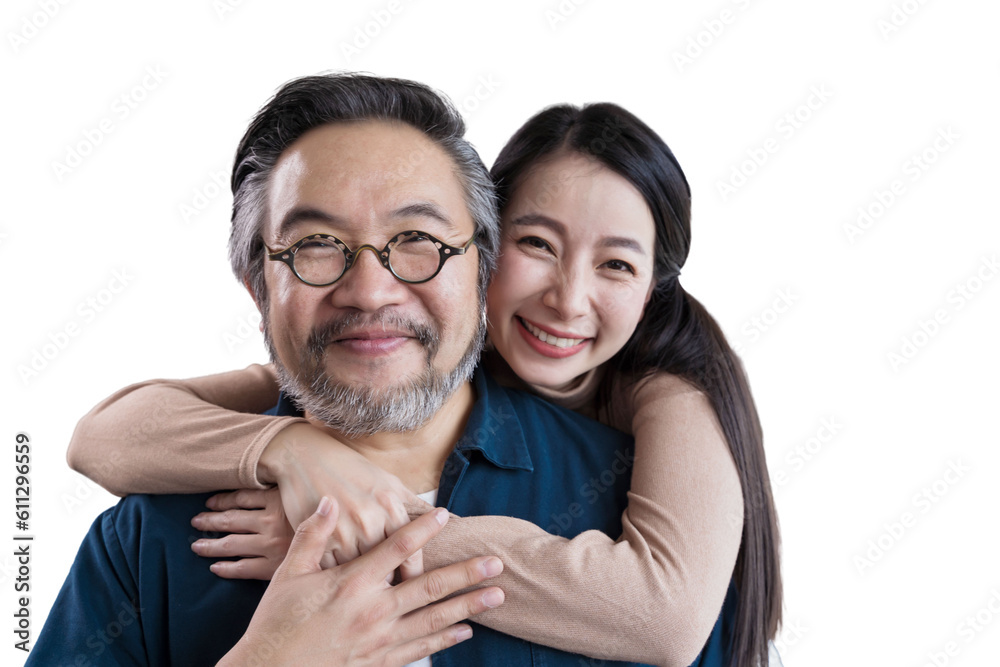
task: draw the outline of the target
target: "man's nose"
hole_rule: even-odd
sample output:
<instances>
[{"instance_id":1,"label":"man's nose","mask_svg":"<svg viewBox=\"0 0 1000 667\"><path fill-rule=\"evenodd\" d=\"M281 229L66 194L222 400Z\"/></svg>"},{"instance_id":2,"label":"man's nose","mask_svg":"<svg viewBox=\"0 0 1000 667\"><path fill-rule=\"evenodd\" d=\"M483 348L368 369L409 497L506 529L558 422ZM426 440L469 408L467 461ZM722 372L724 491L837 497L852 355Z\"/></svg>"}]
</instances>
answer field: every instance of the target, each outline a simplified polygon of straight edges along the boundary
<instances>
[{"instance_id":1,"label":"man's nose","mask_svg":"<svg viewBox=\"0 0 1000 667\"><path fill-rule=\"evenodd\" d=\"M398 305L406 298L407 287L382 265L378 250L371 246L364 246L358 250L352 265L335 285L330 297L334 306L340 308L352 308L367 312L374 312L386 306Z\"/></svg>"}]
</instances>

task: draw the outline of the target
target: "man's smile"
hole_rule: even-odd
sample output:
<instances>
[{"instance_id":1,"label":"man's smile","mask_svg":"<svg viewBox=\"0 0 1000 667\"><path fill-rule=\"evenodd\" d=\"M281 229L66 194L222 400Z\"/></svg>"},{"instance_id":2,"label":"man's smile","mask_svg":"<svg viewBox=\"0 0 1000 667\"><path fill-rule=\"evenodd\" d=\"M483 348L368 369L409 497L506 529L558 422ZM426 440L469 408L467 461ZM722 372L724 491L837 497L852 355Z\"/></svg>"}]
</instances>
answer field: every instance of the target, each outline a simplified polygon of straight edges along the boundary
<instances>
[{"instance_id":1,"label":"man's smile","mask_svg":"<svg viewBox=\"0 0 1000 667\"><path fill-rule=\"evenodd\" d=\"M377 355L386 354L396 351L410 341L416 341L416 336L412 332L392 331L385 331L381 329L375 330L363 330L350 332L337 338L331 343L356 354L369 355Z\"/></svg>"}]
</instances>

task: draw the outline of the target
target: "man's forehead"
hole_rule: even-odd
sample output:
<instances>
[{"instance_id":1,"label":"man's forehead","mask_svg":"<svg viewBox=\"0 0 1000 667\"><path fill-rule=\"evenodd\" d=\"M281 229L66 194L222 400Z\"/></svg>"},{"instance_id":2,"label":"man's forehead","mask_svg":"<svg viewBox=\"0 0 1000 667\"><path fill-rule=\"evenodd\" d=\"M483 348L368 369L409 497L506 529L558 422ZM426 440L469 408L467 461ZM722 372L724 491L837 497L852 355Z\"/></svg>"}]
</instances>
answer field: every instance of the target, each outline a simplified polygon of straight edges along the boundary
<instances>
[{"instance_id":1,"label":"man's forehead","mask_svg":"<svg viewBox=\"0 0 1000 667\"><path fill-rule=\"evenodd\" d=\"M405 124L379 121L364 121L325 125L309 131L292 144L280 157L270 180L268 190L269 236L276 239L285 236L310 219L340 226L362 225L367 228L374 220L390 224L395 220L421 218L439 223L436 229L449 228L471 232L471 221L465 204L464 191L452 159L440 147L418 130Z\"/></svg>"},{"instance_id":2,"label":"man's forehead","mask_svg":"<svg viewBox=\"0 0 1000 667\"><path fill-rule=\"evenodd\" d=\"M454 162L444 150L419 130L406 124L383 121L354 121L333 123L317 127L305 133L282 152L275 167L275 174L279 173L286 178L298 180L312 179L307 185L320 188L326 181L383 181L400 187L415 186L424 181L446 184L458 184ZM432 175L427 172L436 169L441 171ZM445 172L453 178L444 179Z\"/></svg>"}]
</instances>

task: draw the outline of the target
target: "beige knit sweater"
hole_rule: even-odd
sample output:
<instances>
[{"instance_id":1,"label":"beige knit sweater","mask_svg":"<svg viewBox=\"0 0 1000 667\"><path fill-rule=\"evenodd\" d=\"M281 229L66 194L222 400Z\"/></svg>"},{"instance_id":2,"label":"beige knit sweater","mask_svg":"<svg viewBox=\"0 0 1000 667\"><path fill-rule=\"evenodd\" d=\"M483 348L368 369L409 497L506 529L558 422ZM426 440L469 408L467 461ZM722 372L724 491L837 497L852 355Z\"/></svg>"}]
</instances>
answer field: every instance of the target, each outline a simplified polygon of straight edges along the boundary
<instances>
[{"instance_id":1,"label":"beige knit sweater","mask_svg":"<svg viewBox=\"0 0 1000 667\"><path fill-rule=\"evenodd\" d=\"M662 374L638 386L623 410L594 405L599 375L593 371L568 393L531 388L547 399L631 431L635 438L635 455L628 506L622 517L623 534L616 540L594 529L570 539L554 536L528 521L502 516L453 517L438 536L423 549L426 570L479 555L495 554L505 564L504 572L488 584L501 586L507 595L505 604L476 616L476 622L530 641L598 658L684 666L693 661L711 631L727 591L740 544L743 516L742 493L736 469L708 397L677 377ZM282 429L302 419L260 415L276 401L277 385L272 368L255 364L243 370L186 380L152 380L127 387L101 402L77 424L67 455L70 466L119 496L131 493L191 493L233 488L263 488L255 473L264 446ZM495 359L492 369L501 381L515 381Z\"/></svg>"}]
</instances>

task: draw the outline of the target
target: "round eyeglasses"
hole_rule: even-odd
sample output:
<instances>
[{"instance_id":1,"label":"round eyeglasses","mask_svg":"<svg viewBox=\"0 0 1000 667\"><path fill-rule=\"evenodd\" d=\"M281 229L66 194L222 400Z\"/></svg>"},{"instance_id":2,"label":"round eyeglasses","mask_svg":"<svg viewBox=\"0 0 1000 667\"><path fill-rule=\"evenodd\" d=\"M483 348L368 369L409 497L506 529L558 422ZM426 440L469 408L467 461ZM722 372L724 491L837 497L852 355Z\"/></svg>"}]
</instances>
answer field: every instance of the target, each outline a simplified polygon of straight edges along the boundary
<instances>
[{"instance_id":1,"label":"round eyeglasses","mask_svg":"<svg viewBox=\"0 0 1000 667\"><path fill-rule=\"evenodd\" d=\"M455 247L441 241L428 233L416 230L407 230L396 235L380 250L369 244L364 244L353 250L338 238L327 234L311 234L282 250L272 252L268 247L268 260L280 261L288 265L299 280L311 286L324 287L335 283L350 269L360 253L366 248L375 253L383 266L402 282L412 284L427 282L437 275L448 258L457 255L464 255L475 239L475 235L462 247Z\"/></svg>"}]
</instances>

